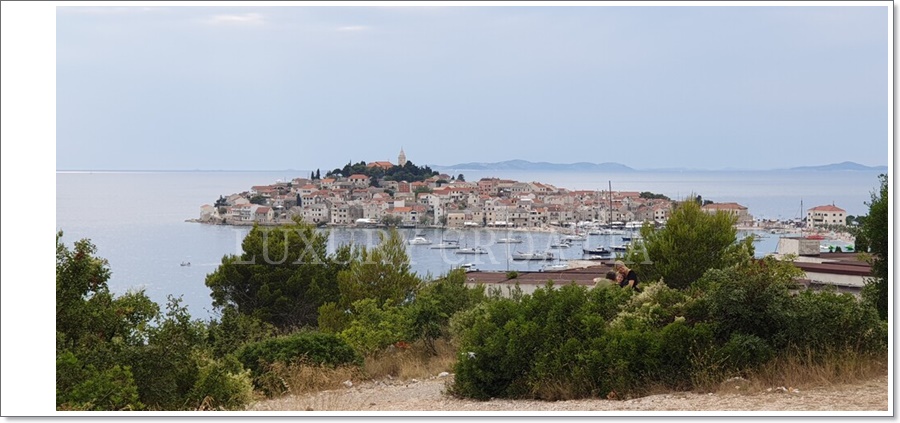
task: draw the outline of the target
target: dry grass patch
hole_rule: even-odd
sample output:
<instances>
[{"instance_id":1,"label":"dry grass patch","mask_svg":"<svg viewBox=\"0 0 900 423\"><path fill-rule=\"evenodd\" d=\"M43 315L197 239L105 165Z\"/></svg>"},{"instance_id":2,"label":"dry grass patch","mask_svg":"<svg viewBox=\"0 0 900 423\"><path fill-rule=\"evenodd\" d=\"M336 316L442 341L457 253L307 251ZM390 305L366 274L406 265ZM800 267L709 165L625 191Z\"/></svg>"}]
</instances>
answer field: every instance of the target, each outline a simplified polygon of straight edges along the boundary
<instances>
[{"instance_id":1,"label":"dry grass patch","mask_svg":"<svg viewBox=\"0 0 900 423\"><path fill-rule=\"evenodd\" d=\"M286 364L279 362L270 365L264 375L259 381L262 390L272 395L282 395L289 394L298 395L313 392L341 388L343 381L357 379L363 374L361 369L351 366L332 367L324 365L316 365L301 361L296 363Z\"/></svg>"},{"instance_id":2,"label":"dry grass patch","mask_svg":"<svg viewBox=\"0 0 900 423\"><path fill-rule=\"evenodd\" d=\"M443 340L437 340L435 344L435 351L430 351L420 342L412 344L407 348L392 348L374 356L366 357L364 365L364 372L367 377L373 379L381 379L389 377L402 379L423 378L437 375L442 372L451 372L456 359L456 348L448 342Z\"/></svg>"},{"instance_id":3,"label":"dry grass patch","mask_svg":"<svg viewBox=\"0 0 900 423\"><path fill-rule=\"evenodd\" d=\"M757 369L742 376L720 377L717 383L708 382L698 386L695 390L705 392L754 394L774 389L788 390L805 388L852 384L886 375L888 370L888 358L886 352L878 354L863 354L853 351L818 353L808 351L800 354L781 355Z\"/></svg>"}]
</instances>

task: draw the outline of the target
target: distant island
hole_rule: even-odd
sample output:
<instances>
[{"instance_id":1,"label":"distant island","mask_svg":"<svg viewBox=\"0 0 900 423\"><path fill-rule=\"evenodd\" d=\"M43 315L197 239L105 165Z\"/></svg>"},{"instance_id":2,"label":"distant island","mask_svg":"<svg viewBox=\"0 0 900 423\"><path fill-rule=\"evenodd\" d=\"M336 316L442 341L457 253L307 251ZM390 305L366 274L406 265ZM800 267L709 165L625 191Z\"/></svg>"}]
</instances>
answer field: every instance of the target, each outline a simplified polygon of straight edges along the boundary
<instances>
[{"instance_id":1,"label":"distant island","mask_svg":"<svg viewBox=\"0 0 900 423\"><path fill-rule=\"evenodd\" d=\"M442 171L555 171L584 171L607 172L672 171L709 171L702 169L673 168L657 169L636 169L620 163L612 162L597 163L581 162L565 164L544 162L533 162L525 160L506 160L508 161L486 163L482 162L473 162L450 165L428 165L431 169ZM840 163L815 166L805 166L782 169L770 169L770 170L793 171L870 171L887 172L887 166L868 166L848 161ZM750 169L730 169L734 170L752 170Z\"/></svg>"},{"instance_id":2,"label":"distant island","mask_svg":"<svg viewBox=\"0 0 900 423\"><path fill-rule=\"evenodd\" d=\"M866 166L854 162L846 161L840 163L816 166L812 166L794 167L787 170L793 171L878 171L887 172L887 166Z\"/></svg>"},{"instance_id":3,"label":"distant island","mask_svg":"<svg viewBox=\"0 0 900 423\"><path fill-rule=\"evenodd\" d=\"M434 165L430 165L431 169L444 170L505 170L528 171L595 171L624 172L635 171L635 169L619 163L610 162L600 163L594 163L582 162L567 164L562 164L543 162L532 162L524 160L508 160L508 161L488 163L476 162L457 164L448 166Z\"/></svg>"}]
</instances>

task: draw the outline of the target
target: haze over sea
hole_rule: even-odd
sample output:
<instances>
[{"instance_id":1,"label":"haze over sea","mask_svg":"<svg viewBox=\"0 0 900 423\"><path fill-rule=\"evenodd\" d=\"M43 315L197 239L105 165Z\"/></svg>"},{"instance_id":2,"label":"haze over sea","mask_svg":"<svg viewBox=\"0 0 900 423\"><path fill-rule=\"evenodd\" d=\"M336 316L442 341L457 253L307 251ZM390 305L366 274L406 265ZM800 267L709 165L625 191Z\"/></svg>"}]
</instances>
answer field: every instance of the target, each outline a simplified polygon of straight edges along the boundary
<instances>
[{"instance_id":1,"label":"haze over sea","mask_svg":"<svg viewBox=\"0 0 900 423\"><path fill-rule=\"evenodd\" d=\"M134 288L144 288L151 299L164 306L167 295L181 296L195 318L215 317L204 280L219 264L224 254L241 254L240 244L249 227L218 226L184 222L199 216L200 205L211 204L220 196L248 190L252 185L263 185L309 175L309 170L251 172L160 172L58 171L56 179L56 228L64 231L63 241L68 245L81 238L90 238L97 247L99 256L108 259L112 273L109 288L118 295ZM846 210L849 215L866 214L871 191L876 187L878 171L696 171L599 173L569 172L463 171L467 181L490 177L550 183L560 188L604 191L610 183L614 191L648 191L679 199L694 192L716 202L736 202L748 207L753 217L783 220L802 217L801 209L832 203ZM506 248L528 251L546 249L553 236L549 234L534 234L523 244L494 244L504 233L493 231L446 231L443 235L449 239L459 239L461 244L489 246L492 254L480 256L458 256L447 250L434 250L424 246L408 246L413 269L421 274L439 275L464 262L476 262L481 270L538 270L543 263L509 261ZM333 229L330 247L351 240L372 244L378 240L376 230ZM758 255L774 251L776 237L769 237L756 244ZM587 246L621 243L609 238L590 237ZM560 250L562 260L581 258L580 249ZM427 231L428 239L438 242L442 233L435 229ZM192 266L179 266L188 260Z\"/></svg>"}]
</instances>

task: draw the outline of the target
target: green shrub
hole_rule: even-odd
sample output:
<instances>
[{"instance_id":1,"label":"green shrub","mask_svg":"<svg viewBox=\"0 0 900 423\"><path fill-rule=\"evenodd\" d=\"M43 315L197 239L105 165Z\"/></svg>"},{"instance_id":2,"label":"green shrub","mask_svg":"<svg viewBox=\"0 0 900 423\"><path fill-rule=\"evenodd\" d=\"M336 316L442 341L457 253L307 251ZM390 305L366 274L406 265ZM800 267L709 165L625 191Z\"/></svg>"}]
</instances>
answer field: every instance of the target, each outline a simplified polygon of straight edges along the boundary
<instances>
[{"instance_id":1,"label":"green shrub","mask_svg":"<svg viewBox=\"0 0 900 423\"><path fill-rule=\"evenodd\" d=\"M401 341L409 340L412 336L410 332L411 322L409 316L402 308L393 306L388 303L379 307L375 299L365 299L354 302L352 306L353 313L352 320L349 326L339 334L340 338L359 353L365 356L373 355L387 347Z\"/></svg>"},{"instance_id":2,"label":"green shrub","mask_svg":"<svg viewBox=\"0 0 900 423\"><path fill-rule=\"evenodd\" d=\"M196 404L196 408L204 410L240 410L253 400L253 386L249 370L244 370L239 362L232 356L228 356L221 360L202 359L198 377L189 395Z\"/></svg>"},{"instance_id":3,"label":"green shrub","mask_svg":"<svg viewBox=\"0 0 900 423\"><path fill-rule=\"evenodd\" d=\"M733 333L730 338L716 353L719 358L719 362L723 363L725 369L737 372L743 372L754 369L775 357L775 350L763 339L755 335L751 335L738 333Z\"/></svg>"},{"instance_id":4,"label":"green shrub","mask_svg":"<svg viewBox=\"0 0 900 423\"><path fill-rule=\"evenodd\" d=\"M124 410L139 410L145 408L139 401L137 387L132 374L129 368L116 365L100 371L92 365L83 365L72 352L63 352L57 355L57 381L56 392L57 409L62 410L97 411Z\"/></svg>"},{"instance_id":5,"label":"green shrub","mask_svg":"<svg viewBox=\"0 0 900 423\"><path fill-rule=\"evenodd\" d=\"M656 282L646 285L642 293L630 297L621 309L612 323L613 327L625 329L644 330L659 329L670 323L674 322L676 318L684 315L686 304L690 299L683 291L671 288L660 282Z\"/></svg>"},{"instance_id":6,"label":"green shrub","mask_svg":"<svg viewBox=\"0 0 900 423\"><path fill-rule=\"evenodd\" d=\"M277 362L282 362L288 364L302 359L314 364L337 366L347 364L362 365L362 359L350 346L336 335L316 332L303 332L284 336L266 339L262 341L246 344L237 351L235 355L245 368L249 369L255 378L260 376L268 365Z\"/></svg>"},{"instance_id":7,"label":"green shrub","mask_svg":"<svg viewBox=\"0 0 900 423\"><path fill-rule=\"evenodd\" d=\"M861 352L882 350L887 347L887 332L875 309L867 303L862 302L852 295L845 293L838 293L832 290L818 291L806 291L802 292L793 299L793 319L786 329L783 337L790 340L791 345L801 350L820 351L852 349Z\"/></svg>"},{"instance_id":8,"label":"green shrub","mask_svg":"<svg viewBox=\"0 0 900 423\"><path fill-rule=\"evenodd\" d=\"M745 265L722 270L713 269L707 272L698 284L709 288L705 295L705 305L709 321L716 321L719 339L726 340L734 333L754 335L762 339L770 341L772 346L780 349L786 345L787 339L780 335L789 324L791 319L791 299L788 288L795 276L802 272L795 268L788 262L779 262L775 259L767 258L762 260L750 262Z\"/></svg>"},{"instance_id":9,"label":"green shrub","mask_svg":"<svg viewBox=\"0 0 900 423\"><path fill-rule=\"evenodd\" d=\"M605 316L615 315L616 308L627 298L621 289L603 289L591 290L572 284L556 288L549 282L547 287L537 289L533 295L524 295L519 302L511 299L495 299L454 317L452 326L460 344L460 357L455 368L456 376L451 392L460 396L482 399L499 397L556 399L589 395L596 391L597 377L588 371L590 362L602 361L603 357L591 353L597 345L594 341L603 335L606 325Z\"/></svg>"}]
</instances>

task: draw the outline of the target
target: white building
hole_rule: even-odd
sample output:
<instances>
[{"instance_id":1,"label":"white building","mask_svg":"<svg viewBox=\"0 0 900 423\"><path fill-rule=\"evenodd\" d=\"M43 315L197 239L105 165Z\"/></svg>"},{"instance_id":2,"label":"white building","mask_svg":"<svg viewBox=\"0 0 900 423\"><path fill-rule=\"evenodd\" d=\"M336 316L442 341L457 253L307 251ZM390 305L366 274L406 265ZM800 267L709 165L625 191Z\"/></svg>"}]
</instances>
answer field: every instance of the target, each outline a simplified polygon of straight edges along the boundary
<instances>
[{"instance_id":1,"label":"white building","mask_svg":"<svg viewBox=\"0 0 900 423\"><path fill-rule=\"evenodd\" d=\"M813 228L825 225L846 225L846 211L833 205L822 205L807 210L807 228Z\"/></svg>"}]
</instances>

